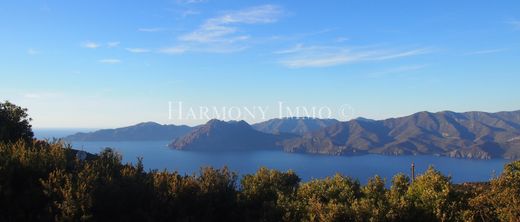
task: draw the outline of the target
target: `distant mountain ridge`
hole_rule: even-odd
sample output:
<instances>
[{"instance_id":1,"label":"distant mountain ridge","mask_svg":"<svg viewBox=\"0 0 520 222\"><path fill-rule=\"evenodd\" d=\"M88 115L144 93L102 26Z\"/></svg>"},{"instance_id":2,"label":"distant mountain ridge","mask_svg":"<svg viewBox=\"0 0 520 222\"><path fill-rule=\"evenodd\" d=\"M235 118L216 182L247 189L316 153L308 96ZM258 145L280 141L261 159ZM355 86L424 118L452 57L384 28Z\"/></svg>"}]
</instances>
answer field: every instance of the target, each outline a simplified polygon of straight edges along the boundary
<instances>
[{"instance_id":1,"label":"distant mountain ridge","mask_svg":"<svg viewBox=\"0 0 520 222\"><path fill-rule=\"evenodd\" d=\"M144 122L135 125L112 129L104 129L91 132L86 132L77 133L63 138L70 141L122 141L126 140L130 141L145 140L172 140L183 136L200 126L191 127L184 125L164 125L153 122ZM253 128L264 133L277 134L291 133L301 135L330 125L339 121L332 119L291 118L285 118L281 119L273 119L252 125Z\"/></svg>"},{"instance_id":2,"label":"distant mountain ridge","mask_svg":"<svg viewBox=\"0 0 520 222\"><path fill-rule=\"evenodd\" d=\"M497 158L516 159L520 158L520 111L491 113L481 112L473 112L457 113L448 111L434 113L420 112L408 116L375 121L368 121L364 119L356 119L336 124L312 133L305 134L303 137L290 139L283 142L284 150L288 152L300 152L321 154L342 155L369 154L367 153L394 155L414 154L439 155L452 157L482 159Z\"/></svg>"},{"instance_id":3,"label":"distant mountain ridge","mask_svg":"<svg viewBox=\"0 0 520 222\"><path fill-rule=\"evenodd\" d=\"M153 122L144 122L131 126L112 129L104 129L86 133L77 133L66 137L63 139L70 141L127 141L150 140L170 140L184 135L191 131L194 128L184 125L164 125Z\"/></svg>"},{"instance_id":4,"label":"distant mountain ridge","mask_svg":"<svg viewBox=\"0 0 520 222\"><path fill-rule=\"evenodd\" d=\"M274 134L285 133L290 133L300 135L310 132L316 131L325 127L330 126L339 122L338 120L334 119L327 119L307 118L293 117L291 118L278 118L269 120L264 122L253 124L252 127L257 130L262 132Z\"/></svg>"}]
</instances>

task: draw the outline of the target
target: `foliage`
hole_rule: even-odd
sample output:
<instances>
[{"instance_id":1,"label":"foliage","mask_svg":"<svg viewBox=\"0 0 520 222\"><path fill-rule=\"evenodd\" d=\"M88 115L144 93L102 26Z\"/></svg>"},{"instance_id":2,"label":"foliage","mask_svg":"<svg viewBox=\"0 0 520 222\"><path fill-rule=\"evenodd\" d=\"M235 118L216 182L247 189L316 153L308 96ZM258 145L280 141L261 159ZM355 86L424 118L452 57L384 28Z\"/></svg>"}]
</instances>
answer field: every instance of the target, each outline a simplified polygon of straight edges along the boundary
<instances>
[{"instance_id":1,"label":"foliage","mask_svg":"<svg viewBox=\"0 0 520 222\"><path fill-rule=\"evenodd\" d=\"M29 123L32 119L27 115L27 109L19 107L13 104L8 101L3 102L5 103L0 103L0 142L15 142L21 139L25 140L26 142L30 142L34 135L32 131L30 123Z\"/></svg>"},{"instance_id":2,"label":"foliage","mask_svg":"<svg viewBox=\"0 0 520 222\"><path fill-rule=\"evenodd\" d=\"M388 221L414 221L409 217L412 215L411 210L411 203L408 198L407 194L410 184L410 178L403 174L396 174L392 179L392 184L389 191L387 192L387 196L389 207L386 217Z\"/></svg>"},{"instance_id":3,"label":"foliage","mask_svg":"<svg viewBox=\"0 0 520 222\"><path fill-rule=\"evenodd\" d=\"M285 173L274 170L270 170L266 168L261 168L254 174L244 176L241 181L241 191L239 195L240 201L245 219L249 221L255 220L270 221L279 221L286 217L283 206L282 202L288 198L293 198L298 187L300 179L292 170Z\"/></svg>"},{"instance_id":4,"label":"foliage","mask_svg":"<svg viewBox=\"0 0 520 222\"><path fill-rule=\"evenodd\" d=\"M295 201L299 202L302 207L299 208L303 217L302 219L306 221L350 221L354 220L354 210L351 206L355 203L356 199L360 197L360 187L359 182L339 174L334 175L336 176L326 178L322 180L315 180L302 184L297 193L297 197Z\"/></svg>"},{"instance_id":5,"label":"foliage","mask_svg":"<svg viewBox=\"0 0 520 222\"><path fill-rule=\"evenodd\" d=\"M417 219L421 218L422 221L453 221L457 220L456 198L454 199L455 192L453 190L450 182L451 178L445 176L430 166L424 174L417 177L409 187L407 194L408 198L414 209L413 211Z\"/></svg>"},{"instance_id":6,"label":"foliage","mask_svg":"<svg viewBox=\"0 0 520 222\"><path fill-rule=\"evenodd\" d=\"M502 174L488 183L466 184L452 184L450 179L431 167L412 182L407 176L401 174L395 175L388 190L382 177L375 176L364 185L351 178L338 174L332 177L304 182L292 171L284 172L261 168L256 173L245 175L239 181L236 174L226 169L202 168L198 174L182 175L177 172L157 171L144 171L141 159L134 165L122 163L120 155L110 149L106 149L94 158L81 161L76 158L76 151L62 142L21 141L13 143L0 143L0 221L162 221L166 220L185 221L518 221L520 209L520 161L507 164Z\"/></svg>"},{"instance_id":7,"label":"foliage","mask_svg":"<svg viewBox=\"0 0 520 222\"><path fill-rule=\"evenodd\" d=\"M488 185L480 186L474 189L474 197L469 200L469 204L472 210L468 210L465 215L473 221L520 221L520 161L516 161L505 165L502 173L499 177L492 179Z\"/></svg>"},{"instance_id":8,"label":"foliage","mask_svg":"<svg viewBox=\"0 0 520 222\"><path fill-rule=\"evenodd\" d=\"M387 196L387 191L385 188L385 182L380 176L376 176L370 179L366 185L361 189L361 197L355 202L354 207L357 217L357 221L384 221L389 211L390 204L389 204Z\"/></svg>"}]
</instances>

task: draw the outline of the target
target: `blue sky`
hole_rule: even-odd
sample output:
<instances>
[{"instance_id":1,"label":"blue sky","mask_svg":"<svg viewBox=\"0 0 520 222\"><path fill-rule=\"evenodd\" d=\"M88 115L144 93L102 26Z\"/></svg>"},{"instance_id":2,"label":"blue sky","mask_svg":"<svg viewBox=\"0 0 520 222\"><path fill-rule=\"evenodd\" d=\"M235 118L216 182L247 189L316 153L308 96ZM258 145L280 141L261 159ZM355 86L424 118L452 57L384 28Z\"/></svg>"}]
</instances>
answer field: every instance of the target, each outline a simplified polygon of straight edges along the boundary
<instances>
[{"instance_id":1,"label":"blue sky","mask_svg":"<svg viewBox=\"0 0 520 222\"><path fill-rule=\"evenodd\" d=\"M117 127L144 121L192 125L202 123L205 119L169 118L169 102L182 101L185 107L269 107L268 117L276 117L279 101L290 107L329 107L333 110L348 105L349 115L332 114L334 118L346 119L360 116L377 119L407 115L422 110L435 111L496 111L520 109L520 1L429 1L292 1L240 1L206 0L130 1L3 1L0 5L0 85L0 100L8 100L28 108L35 127ZM243 118L251 122L260 120Z\"/></svg>"}]
</instances>

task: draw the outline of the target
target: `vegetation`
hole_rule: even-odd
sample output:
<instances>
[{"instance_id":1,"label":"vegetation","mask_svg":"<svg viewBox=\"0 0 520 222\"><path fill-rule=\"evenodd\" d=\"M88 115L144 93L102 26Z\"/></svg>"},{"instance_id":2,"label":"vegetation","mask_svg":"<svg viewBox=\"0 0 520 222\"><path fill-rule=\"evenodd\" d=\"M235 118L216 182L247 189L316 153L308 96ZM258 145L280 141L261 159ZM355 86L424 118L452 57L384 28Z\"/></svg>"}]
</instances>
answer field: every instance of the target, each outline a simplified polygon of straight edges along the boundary
<instances>
[{"instance_id":1,"label":"vegetation","mask_svg":"<svg viewBox=\"0 0 520 222\"><path fill-rule=\"evenodd\" d=\"M27 113L27 109L22 108L13 104L8 101L0 104L0 141L14 142L20 139L27 141L32 140L33 134L30 123L31 118L29 118Z\"/></svg>"},{"instance_id":2,"label":"vegetation","mask_svg":"<svg viewBox=\"0 0 520 222\"><path fill-rule=\"evenodd\" d=\"M35 140L26 141L21 133L17 142L4 138L0 143L0 221L232 221L520 221L520 160L505 165L503 173L489 182L468 184L452 184L450 179L432 167L412 181L404 174L395 175L388 190L383 179L375 176L362 186L357 180L338 174L331 177L302 183L293 171L283 172L261 168L254 174L246 175L239 179L236 174L226 169L202 168L197 175L182 175L176 172L158 171L145 172L140 160L134 165L121 163L121 156L110 149L105 150L95 157L80 161L72 147L59 141L48 142Z\"/></svg>"}]
</instances>

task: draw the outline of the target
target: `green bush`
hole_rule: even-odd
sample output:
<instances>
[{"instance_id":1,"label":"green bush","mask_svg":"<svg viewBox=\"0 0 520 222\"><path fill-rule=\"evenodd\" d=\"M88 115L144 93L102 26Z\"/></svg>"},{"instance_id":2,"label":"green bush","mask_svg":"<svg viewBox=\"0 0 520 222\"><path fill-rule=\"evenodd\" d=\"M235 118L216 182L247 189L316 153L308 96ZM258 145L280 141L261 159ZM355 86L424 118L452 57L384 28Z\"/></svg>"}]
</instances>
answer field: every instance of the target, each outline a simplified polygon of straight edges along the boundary
<instances>
[{"instance_id":1,"label":"green bush","mask_svg":"<svg viewBox=\"0 0 520 222\"><path fill-rule=\"evenodd\" d=\"M31 128L30 121L32 120L27 113L27 109L17 106L13 104L8 101L3 102L5 103L0 103L0 142L15 142L21 139L27 142L31 142L34 135Z\"/></svg>"}]
</instances>

